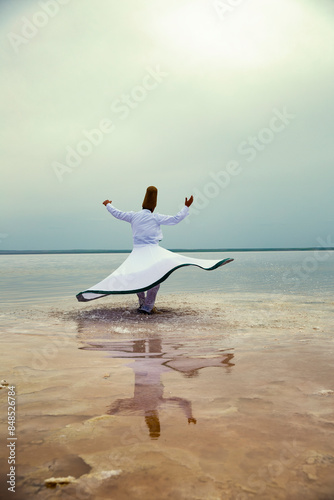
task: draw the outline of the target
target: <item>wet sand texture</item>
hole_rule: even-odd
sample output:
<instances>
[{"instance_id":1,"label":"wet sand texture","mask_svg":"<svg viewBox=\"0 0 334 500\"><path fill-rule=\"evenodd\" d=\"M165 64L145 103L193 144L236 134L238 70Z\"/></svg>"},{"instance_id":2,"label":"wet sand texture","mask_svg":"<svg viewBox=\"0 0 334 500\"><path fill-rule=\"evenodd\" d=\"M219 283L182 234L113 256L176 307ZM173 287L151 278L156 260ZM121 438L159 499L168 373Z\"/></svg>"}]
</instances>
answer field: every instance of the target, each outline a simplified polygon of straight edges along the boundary
<instances>
[{"instance_id":1,"label":"wet sand texture","mask_svg":"<svg viewBox=\"0 0 334 500\"><path fill-rule=\"evenodd\" d=\"M2 360L0 378L17 387L17 491L15 496L6 492L7 454L3 439L0 451L1 498L29 499L146 499L243 500L254 499L329 500L334 498L334 400L332 303L307 299L253 300L247 295L233 299L207 294L203 296L189 296L181 306L171 296L161 297L159 305L163 314L150 317L138 315L132 302L123 301L63 309L40 309L22 312L20 326L8 316L5 333L1 337ZM4 384L0 390L1 417L5 416L7 389ZM1 436L6 438L6 424L2 419Z\"/></svg>"}]
</instances>

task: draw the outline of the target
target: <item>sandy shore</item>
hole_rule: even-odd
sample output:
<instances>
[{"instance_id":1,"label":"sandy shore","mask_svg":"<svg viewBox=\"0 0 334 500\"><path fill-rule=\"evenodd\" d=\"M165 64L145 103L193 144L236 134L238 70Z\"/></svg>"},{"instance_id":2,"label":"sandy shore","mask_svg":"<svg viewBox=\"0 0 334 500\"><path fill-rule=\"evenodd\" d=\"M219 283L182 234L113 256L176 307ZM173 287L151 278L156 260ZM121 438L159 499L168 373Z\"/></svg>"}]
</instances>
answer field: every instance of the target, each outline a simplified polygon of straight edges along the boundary
<instances>
[{"instance_id":1,"label":"sandy shore","mask_svg":"<svg viewBox=\"0 0 334 500\"><path fill-rule=\"evenodd\" d=\"M137 314L133 300L121 298L82 306L73 303L65 307L39 307L10 311L3 318L3 332L0 337L2 358L0 377L16 388L16 494L8 492L6 483L9 472L7 438L8 385L0 389L1 438L0 460L1 480L1 498L30 499L174 499L242 500L253 499L329 500L334 497L334 392L332 303L317 299L282 297L276 301L265 297L206 295L188 295L182 307L173 295L160 296L159 304L162 314L149 317ZM57 482L67 483L53 486L44 482L51 478L67 478Z\"/></svg>"}]
</instances>

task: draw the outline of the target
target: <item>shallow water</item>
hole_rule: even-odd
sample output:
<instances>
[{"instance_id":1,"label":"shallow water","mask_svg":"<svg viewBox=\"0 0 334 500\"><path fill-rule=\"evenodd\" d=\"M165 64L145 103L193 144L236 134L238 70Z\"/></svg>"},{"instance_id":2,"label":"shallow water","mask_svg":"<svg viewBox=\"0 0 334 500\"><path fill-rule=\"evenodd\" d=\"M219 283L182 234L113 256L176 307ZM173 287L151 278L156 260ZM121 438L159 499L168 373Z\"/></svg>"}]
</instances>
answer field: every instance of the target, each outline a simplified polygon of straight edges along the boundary
<instances>
[{"instance_id":1,"label":"shallow water","mask_svg":"<svg viewBox=\"0 0 334 500\"><path fill-rule=\"evenodd\" d=\"M141 499L171 498L190 499L298 499L331 498L334 491L334 457L333 303L326 298L280 296L270 301L268 295L242 294L184 294L181 303L179 294L162 294L159 300L161 314L146 317L137 313L134 299L121 297L88 304L70 304L54 307L38 305L6 312L6 333L1 336L2 352L6 349L8 355L2 360L3 374L18 390L18 498ZM43 481L53 476L74 476L75 482L47 489ZM6 452L3 447L0 451L1 472L6 471ZM3 388L0 392L2 415L6 406ZM1 426L1 434L6 435L6 427Z\"/></svg>"},{"instance_id":2,"label":"shallow water","mask_svg":"<svg viewBox=\"0 0 334 500\"><path fill-rule=\"evenodd\" d=\"M288 251L286 252L249 252L223 253L219 252L188 253L192 257L210 259L235 258L233 262L214 271L204 271L194 267L181 268L175 272L162 284L160 293L182 293L186 292L205 293L211 291L234 294L241 293L299 295L311 295L315 297L334 296L334 251ZM0 255L0 273L1 277L0 302L3 308L15 307L22 304L54 303L64 297L69 301L79 292L95 284L110 274L124 261L128 254L62 254L58 255Z\"/></svg>"},{"instance_id":3,"label":"shallow water","mask_svg":"<svg viewBox=\"0 0 334 500\"><path fill-rule=\"evenodd\" d=\"M255 499L328 500L334 497L334 431L333 312L332 281L325 279L332 271L330 258L322 264L320 275L310 274L312 293L306 293L306 282L300 279L297 292L281 289L278 277L298 264L285 256L273 266L274 271L256 279L259 267L269 256L246 256L243 262L244 273L227 266L221 273L185 272L186 281L179 272L160 289L157 305L161 314L144 316L137 313L135 296L115 296L84 304L76 302L70 288L78 290L71 281L84 270L78 260L72 269L73 260L52 259L46 280L42 263L28 256L29 265L23 263L17 274L29 277L17 297L10 285L1 316L1 377L17 387L17 499L149 499L240 500ZM13 498L6 490L5 476L8 471L6 448L3 443L0 449L0 498ZM6 436L7 390L5 386L0 391L1 436ZM231 287L236 276L255 281L241 293ZM74 476L69 485L46 487L45 479ZM204 294L199 277L211 282ZM115 255L114 265L124 257ZM36 286L29 280L34 274ZM87 286L87 276L80 276Z\"/></svg>"}]
</instances>

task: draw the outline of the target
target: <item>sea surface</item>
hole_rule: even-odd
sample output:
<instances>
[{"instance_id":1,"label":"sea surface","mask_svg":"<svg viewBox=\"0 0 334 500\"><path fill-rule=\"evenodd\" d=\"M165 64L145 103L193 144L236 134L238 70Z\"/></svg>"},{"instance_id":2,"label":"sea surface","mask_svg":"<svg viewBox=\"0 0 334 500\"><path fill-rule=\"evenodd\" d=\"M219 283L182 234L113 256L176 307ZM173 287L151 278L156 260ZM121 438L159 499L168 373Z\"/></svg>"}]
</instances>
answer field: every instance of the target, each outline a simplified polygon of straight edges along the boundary
<instances>
[{"instance_id":1,"label":"sea surface","mask_svg":"<svg viewBox=\"0 0 334 500\"><path fill-rule=\"evenodd\" d=\"M231 295L240 293L306 296L317 298L334 296L334 251L326 250L316 251L230 252L201 252L183 253L192 257L207 259L235 258L234 262L213 271L205 271L191 266L176 270L162 285L158 295L173 293L227 293ZM1 282L0 295L1 307L8 308L36 303L56 303L60 301L73 299L77 293L92 286L113 272L126 258L129 254L125 253L103 253L79 254L0 255L0 276Z\"/></svg>"},{"instance_id":2,"label":"sea surface","mask_svg":"<svg viewBox=\"0 0 334 500\"><path fill-rule=\"evenodd\" d=\"M189 256L207 259L235 258L233 262L211 272L190 266L176 270L161 286L156 303L160 313L148 316L137 313L137 295L114 295L85 303L77 302L75 295L111 274L128 257L126 253L0 255L0 355L1 379L15 387L17 398L17 498L27 500L77 499L82 500L152 500L173 498L183 500L325 500L334 499L334 299L334 251L190 252ZM12 498L7 492L8 455L6 446L0 448L0 499ZM0 384L0 436L7 437L8 386ZM54 484L65 479L69 484Z\"/></svg>"}]
</instances>

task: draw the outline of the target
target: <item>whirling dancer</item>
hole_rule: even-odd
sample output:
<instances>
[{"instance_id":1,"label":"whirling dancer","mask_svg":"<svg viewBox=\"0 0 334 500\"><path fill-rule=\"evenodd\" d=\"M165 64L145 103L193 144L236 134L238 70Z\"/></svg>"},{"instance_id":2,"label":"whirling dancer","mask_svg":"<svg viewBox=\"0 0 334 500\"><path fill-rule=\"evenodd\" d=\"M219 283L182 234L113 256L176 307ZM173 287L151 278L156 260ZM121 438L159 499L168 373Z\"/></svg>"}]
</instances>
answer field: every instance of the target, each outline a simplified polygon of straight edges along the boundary
<instances>
[{"instance_id":1,"label":"whirling dancer","mask_svg":"<svg viewBox=\"0 0 334 500\"><path fill-rule=\"evenodd\" d=\"M139 301L139 312L150 314L157 311L154 306L157 293L161 283L174 271L182 266L194 265L205 270L212 270L233 261L234 259L212 260L192 258L166 250L158 245L163 236L160 225L175 225L182 221L189 213L189 208L193 202L193 196L185 200L185 205L175 216L163 215L154 212L157 202L157 188L151 185L147 190L142 206L142 210L138 212L123 212L115 208L108 199L103 202L109 212L116 218L131 223L133 238L133 249L131 253L121 266L106 278L91 288L77 294L78 301L88 301L112 294L137 294Z\"/></svg>"}]
</instances>

